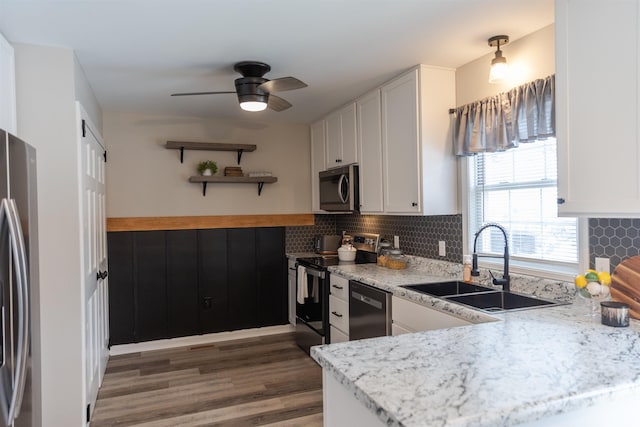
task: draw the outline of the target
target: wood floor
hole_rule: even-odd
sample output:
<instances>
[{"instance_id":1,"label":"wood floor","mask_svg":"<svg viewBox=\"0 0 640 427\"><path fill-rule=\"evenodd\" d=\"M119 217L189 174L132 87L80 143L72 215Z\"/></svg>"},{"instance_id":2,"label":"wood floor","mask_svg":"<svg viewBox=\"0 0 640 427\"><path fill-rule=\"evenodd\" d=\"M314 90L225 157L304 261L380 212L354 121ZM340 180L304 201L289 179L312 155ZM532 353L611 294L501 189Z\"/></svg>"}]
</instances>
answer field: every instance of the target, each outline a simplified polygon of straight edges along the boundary
<instances>
[{"instance_id":1,"label":"wood floor","mask_svg":"<svg viewBox=\"0 0 640 427\"><path fill-rule=\"evenodd\" d=\"M91 427L120 426L170 427L177 426L252 426L304 427L322 426L322 384L320 367L295 345L292 334L279 334L269 336L221 342L215 344L114 356L110 358L91 422Z\"/></svg>"}]
</instances>

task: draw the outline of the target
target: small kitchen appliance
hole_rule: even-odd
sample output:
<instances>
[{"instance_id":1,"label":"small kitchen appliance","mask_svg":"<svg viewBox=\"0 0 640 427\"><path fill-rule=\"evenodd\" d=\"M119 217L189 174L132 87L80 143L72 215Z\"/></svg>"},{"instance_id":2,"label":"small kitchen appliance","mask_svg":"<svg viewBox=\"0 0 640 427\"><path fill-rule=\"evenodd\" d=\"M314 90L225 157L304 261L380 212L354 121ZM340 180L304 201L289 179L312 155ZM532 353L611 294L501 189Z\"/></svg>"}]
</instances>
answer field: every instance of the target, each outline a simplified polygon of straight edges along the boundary
<instances>
[{"instance_id":1,"label":"small kitchen appliance","mask_svg":"<svg viewBox=\"0 0 640 427\"><path fill-rule=\"evenodd\" d=\"M314 251L318 254L329 255L333 255L337 254L338 248L341 244L342 237L338 235L322 235L314 237Z\"/></svg>"}]
</instances>

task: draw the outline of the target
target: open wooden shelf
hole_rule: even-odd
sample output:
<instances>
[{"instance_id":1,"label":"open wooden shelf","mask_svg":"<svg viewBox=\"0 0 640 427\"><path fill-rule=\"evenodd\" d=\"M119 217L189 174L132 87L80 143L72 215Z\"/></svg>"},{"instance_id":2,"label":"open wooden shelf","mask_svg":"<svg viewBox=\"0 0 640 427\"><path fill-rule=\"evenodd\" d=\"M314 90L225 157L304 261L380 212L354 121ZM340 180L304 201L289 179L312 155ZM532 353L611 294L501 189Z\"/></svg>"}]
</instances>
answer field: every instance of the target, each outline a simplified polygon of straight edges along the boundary
<instances>
[{"instance_id":1,"label":"open wooden shelf","mask_svg":"<svg viewBox=\"0 0 640 427\"><path fill-rule=\"evenodd\" d=\"M254 177L245 177L223 176L191 176L188 182L197 183L201 183L203 187L203 196L206 196L206 188L208 183L245 183L252 184L250 183L258 184L258 194L260 197L264 183L273 183L277 182L277 177L270 176Z\"/></svg>"},{"instance_id":2,"label":"open wooden shelf","mask_svg":"<svg viewBox=\"0 0 640 427\"><path fill-rule=\"evenodd\" d=\"M213 142L197 142L175 141L167 141L165 145L165 149L176 149L180 150L180 162L183 163L184 157L184 150L232 151L237 151L237 164L240 164L241 157L243 152L251 152L256 150L257 146L253 144L217 143Z\"/></svg>"}]
</instances>

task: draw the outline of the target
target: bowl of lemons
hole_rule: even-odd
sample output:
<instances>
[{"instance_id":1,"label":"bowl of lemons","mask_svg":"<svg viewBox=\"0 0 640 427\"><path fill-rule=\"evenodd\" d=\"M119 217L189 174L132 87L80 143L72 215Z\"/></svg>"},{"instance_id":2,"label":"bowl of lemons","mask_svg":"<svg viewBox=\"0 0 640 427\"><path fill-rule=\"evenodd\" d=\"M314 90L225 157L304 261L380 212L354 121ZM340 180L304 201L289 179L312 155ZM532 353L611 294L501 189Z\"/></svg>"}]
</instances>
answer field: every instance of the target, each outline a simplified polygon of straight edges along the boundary
<instances>
[{"instance_id":1,"label":"bowl of lemons","mask_svg":"<svg viewBox=\"0 0 640 427\"><path fill-rule=\"evenodd\" d=\"M597 316L599 309L599 302L608 299L610 296L610 291L611 277L609 273L604 271L600 272L590 269L583 274L576 276L574 280L578 296L586 300L590 301L591 308L589 316Z\"/></svg>"}]
</instances>

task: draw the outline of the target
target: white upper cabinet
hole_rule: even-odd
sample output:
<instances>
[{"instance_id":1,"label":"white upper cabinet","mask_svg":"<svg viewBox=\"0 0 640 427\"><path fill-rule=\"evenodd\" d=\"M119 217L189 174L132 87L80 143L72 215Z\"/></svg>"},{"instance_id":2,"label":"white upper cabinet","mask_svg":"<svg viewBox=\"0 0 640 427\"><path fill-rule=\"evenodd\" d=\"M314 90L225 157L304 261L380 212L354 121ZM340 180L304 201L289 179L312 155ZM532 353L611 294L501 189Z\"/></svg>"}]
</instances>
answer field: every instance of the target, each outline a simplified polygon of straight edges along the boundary
<instances>
[{"instance_id":1,"label":"white upper cabinet","mask_svg":"<svg viewBox=\"0 0 640 427\"><path fill-rule=\"evenodd\" d=\"M326 212L320 210L319 203L319 172L326 169L326 161L325 157L326 153L325 146L326 124L325 120L321 120L311 125L311 183L312 187L311 191L312 201L312 211L318 213Z\"/></svg>"},{"instance_id":2,"label":"white upper cabinet","mask_svg":"<svg viewBox=\"0 0 640 427\"><path fill-rule=\"evenodd\" d=\"M365 213L383 213L383 207L382 149L380 89L376 89L360 99L356 101L358 138L360 198L360 212Z\"/></svg>"},{"instance_id":3,"label":"white upper cabinet","mask_svg":"<svg viewBox=\"0 0 640 427\"><path fill-rule=\"evenodd\" d=\"M327 168L333 168L357 162L356 107L354 102L336 111L326 117L326 162Z\"/></svg>"},{"instance_id":4,"label":"white upper cabinet","mask_svg":"<svg viewBox=\"0 0 640 427\"><path fill-rule=\"evenodd\" d=\"M451 140L448 109L455 105L455 77L454 70L421 65L381 87L382 141L384 212L390 214L405 214L438 215L457 213L457 170Z\"/></svg>"},{"instance_id":5,"label":"white upper cabinet","mask_svg":"<svg viewBox=\"0 0 640 427\"><path fill-rule=\"evenodd\" d=\"M0 128L17 135L16 104L15 79L15 59L13 47L0 33Z\"/></svg>"},{"instance_id":6,"label":"white upper cabinet","mask_svg":"<svg viewBox=\"0 0 640 427\"><path fill-rule=\"evenodd\" d=\"M640 217L640 97L639 74L640 67L639 4L638 0L624 0L609 2L586 0L556 0L556 117L558 156L558 207L560 215L600 217Z\"/></svg>"}]
</instances>

